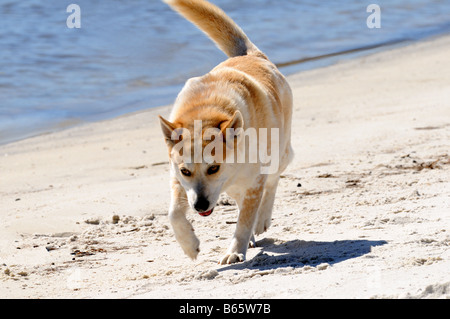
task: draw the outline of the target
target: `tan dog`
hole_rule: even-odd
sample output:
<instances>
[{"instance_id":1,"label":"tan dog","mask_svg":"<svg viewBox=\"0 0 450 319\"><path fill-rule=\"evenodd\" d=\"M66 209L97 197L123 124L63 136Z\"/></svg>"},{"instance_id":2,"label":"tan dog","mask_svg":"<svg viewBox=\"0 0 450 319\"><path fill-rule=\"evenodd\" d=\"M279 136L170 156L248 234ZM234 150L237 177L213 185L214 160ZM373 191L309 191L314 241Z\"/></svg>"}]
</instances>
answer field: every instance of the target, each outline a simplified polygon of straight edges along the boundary
<instances>
[{"instance_id":1,"label":"tan dog","mask_svg":"<svg viewBox=\"0 0 450 319\"><path fill-rule=\"evenodd\" d=\"M219 262L223 264L243 261L248 247L255 244L253 234L261 234L269 228L276 189L280 175L288 165L293 155L290 143L292 104L292 94L286 79L260 50L250 41L242 30L219 8L203 0L164 0L174 9L206 33L229 58L206 75L188 80L176 100L168 121L160 117L162 130L169 149L171 172L171 199L169 217L177 240L186 254L194 260L199 253L199 242L190 223L185 216L190 207L204 217L211 214L221 193L225 192L236 200L239 210L237 225L229 249ZM206 136L209 129L215 129L214 139ZM267 169L267 157L270 153L271 159L272 167ZM202 157L208 149L211 155L209 159ZM193 155L197 160L185 160ZM180 150L180 142L187 142ZM255 160L256 148L260 156ZM245 154L239 160L240 151ZM211 151L212 142L216 148ZM198 149L200 158L195 154Z\"/></svg>"}]
</instances>

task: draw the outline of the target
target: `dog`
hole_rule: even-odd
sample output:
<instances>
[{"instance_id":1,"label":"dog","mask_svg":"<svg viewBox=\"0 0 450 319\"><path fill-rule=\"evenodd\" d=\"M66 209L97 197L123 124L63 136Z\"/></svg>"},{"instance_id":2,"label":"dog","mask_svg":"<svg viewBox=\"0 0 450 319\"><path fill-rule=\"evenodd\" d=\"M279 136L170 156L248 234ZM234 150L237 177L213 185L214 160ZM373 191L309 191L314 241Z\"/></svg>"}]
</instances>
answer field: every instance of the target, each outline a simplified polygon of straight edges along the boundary
<instances>
[{"instance_id":1,"label":"dog","mask_svg":"<svg viewBox=\"0 0 450 319\"><path fill-rule=\"evenodd\" d=\"M168 214L176 239L186 255L193 259L198 257L200 243L185 214L192 209L203 216L211 215L221 193L225 193L235 200L239 210L236 228L227 252L219 259L219 264L230 264L244 261L248 247L256 246L255 236L265 232L271 224L273 206L280 175L287 167L293 156L291 145L292 92L287 81L274 64L248 38L241 28L218 7L204 0L163 0L174 10L194 24L215 42L215 44L229 57L205 75L189 79L177 97L168 121L159 115L161 127L169 152L171 195L171 201ZM251 160L252 152L244 152L251 144L250 137L256 138L259 151L270 153L277 166L269 171L264 171L265 165L261 158ZM215 148L208 160L200 156L214 142ZM271 131L271 141L262 143L262 132ZM200 159L196 161L188 160L194 153L199 150ZM207 130L214 130L214 139L206 137ZM240 162L235 159L240 150L245 153ZM182 141L186 142L181 151L177 146ZM243 134L249 130L256 134Z\"/></svg>"}]
</instances>

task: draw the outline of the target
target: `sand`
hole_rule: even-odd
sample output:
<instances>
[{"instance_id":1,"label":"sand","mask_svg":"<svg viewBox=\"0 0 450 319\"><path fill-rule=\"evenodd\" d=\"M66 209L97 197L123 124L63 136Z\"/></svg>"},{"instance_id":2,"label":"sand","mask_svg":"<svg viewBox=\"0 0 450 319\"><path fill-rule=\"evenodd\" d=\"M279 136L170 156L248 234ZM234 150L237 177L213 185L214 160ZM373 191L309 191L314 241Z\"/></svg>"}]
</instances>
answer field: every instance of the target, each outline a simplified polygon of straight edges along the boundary
<instances>
[{"instance_id":1,"label":"sand","mask_svg":"<svg viewBox=\"0 0 450 319\"><path fill-rule=\"evenodd\" d=\"M319 69L299 73L288 78L294 92L293 145L296 157L282 177L275 204L271 229L257 237L258 248L249 249L246 262L221 266L216 263L227 248L234 230L237 213L233 201L225 196L211 216L205 218L193 213L189 215L201 243L201 251L196 262L185 256L175 239L167 217L169 194L167 155L156 114L169 115L169 106L132 114L111 120L86 124L62 131L0 146L0 298L450 298L450 37L446 36L388 50Z\"/></svg>"}]
</instances>

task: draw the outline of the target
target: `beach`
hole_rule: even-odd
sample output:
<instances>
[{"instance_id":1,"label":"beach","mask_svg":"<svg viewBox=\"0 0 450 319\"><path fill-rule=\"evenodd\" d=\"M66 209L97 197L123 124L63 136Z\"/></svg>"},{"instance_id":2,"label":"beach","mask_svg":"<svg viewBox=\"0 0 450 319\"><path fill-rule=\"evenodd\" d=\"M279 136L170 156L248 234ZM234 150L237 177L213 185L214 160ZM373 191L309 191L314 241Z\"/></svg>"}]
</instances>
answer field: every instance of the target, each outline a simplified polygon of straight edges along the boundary
<instances>
[{"instance_id":1,"label":"beach","mask_svg":"<svg viewBox=\"0 0 450 319\"><path fill-rule=\"evenodd\" d=\"M292 142L296 157L282 176L275 201L272 224L268 231L256 238L258 247L249 249L245 263L221 266L217 262L228 247L236 225L237 210L231 198L223 197L211 216L205 218L193 213L189 215L201 243L199 257L194 262L185 256L176 241L167 216L170 195L168 157L157 115L168 116L171 106L158 107L108 120L90 123L0 146L0 298L406 298L450 298L450 51L450 36L443 36L388 49L370 55L287 76L294 95Z\"/></svg>"}]
</instances>

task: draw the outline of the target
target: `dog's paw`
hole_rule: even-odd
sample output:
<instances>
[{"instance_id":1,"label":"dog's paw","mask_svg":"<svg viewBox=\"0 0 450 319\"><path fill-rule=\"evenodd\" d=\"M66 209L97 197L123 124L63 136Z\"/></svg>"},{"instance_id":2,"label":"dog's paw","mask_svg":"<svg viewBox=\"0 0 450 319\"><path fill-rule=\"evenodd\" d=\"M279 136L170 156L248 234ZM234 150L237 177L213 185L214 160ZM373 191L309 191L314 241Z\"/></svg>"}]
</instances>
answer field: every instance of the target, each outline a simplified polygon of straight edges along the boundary
<instances>
[{"instance_id":1,"label":"dog's paw","mask_svg":"<svg viewBox=\"0 0 450 319\"><path fill-rule=\"evenodd\" d=\"M193 249L186 250L184 251L186 255L192 259L192 260L196 260L197 257L200 250L198 246L197 248Z\"/></svg>"},{"instance_id":2,"label":"dog's paw","mask_svg":"<svg viewBox=\"0 0 450 319\"><path fill-rule=\"evenodd\" d=\"M243 262L245 258L244 255L245 254L234 253L230 253L225 255L224 255L219 262L219 264L223 265L227 264L231 264L239 262Z\"/></svg>"},{"instance_id":3,"label":"dog's paw","mask_svg":"<svg viewBox=\"0 0 450 319\"><path fill-rule=\"evenodd\" d=\"M199 245L200 247L200 241L195 237L190 239L192 240L191 241L187 243L185 242L180 242L182 248L185 254L193 260L195 260L200 250Z\"/></svg>"},{"instance_id":4,"label":"dog's paw","mask_svg":"<svg viewBox=\"0 0 450 319\"><path fill-rule=\"evenodd\" d=\"M252 235L249 242L248 247L251 248L255 248L257 247L256 240L254 234L252 234Z\"/></svg>"},{"instance_id":5,"label":"dog's paw","mask_svg":"<svg viewBox=\"0 0 450 319\"><path fill-rule=\"evenodd\" d=\"M271 223L271 218L268 218L262 221L258 220L254 230L254 233L257 235L259 235L265 232L270 227Z\"/></svg>"}]
</instances>

